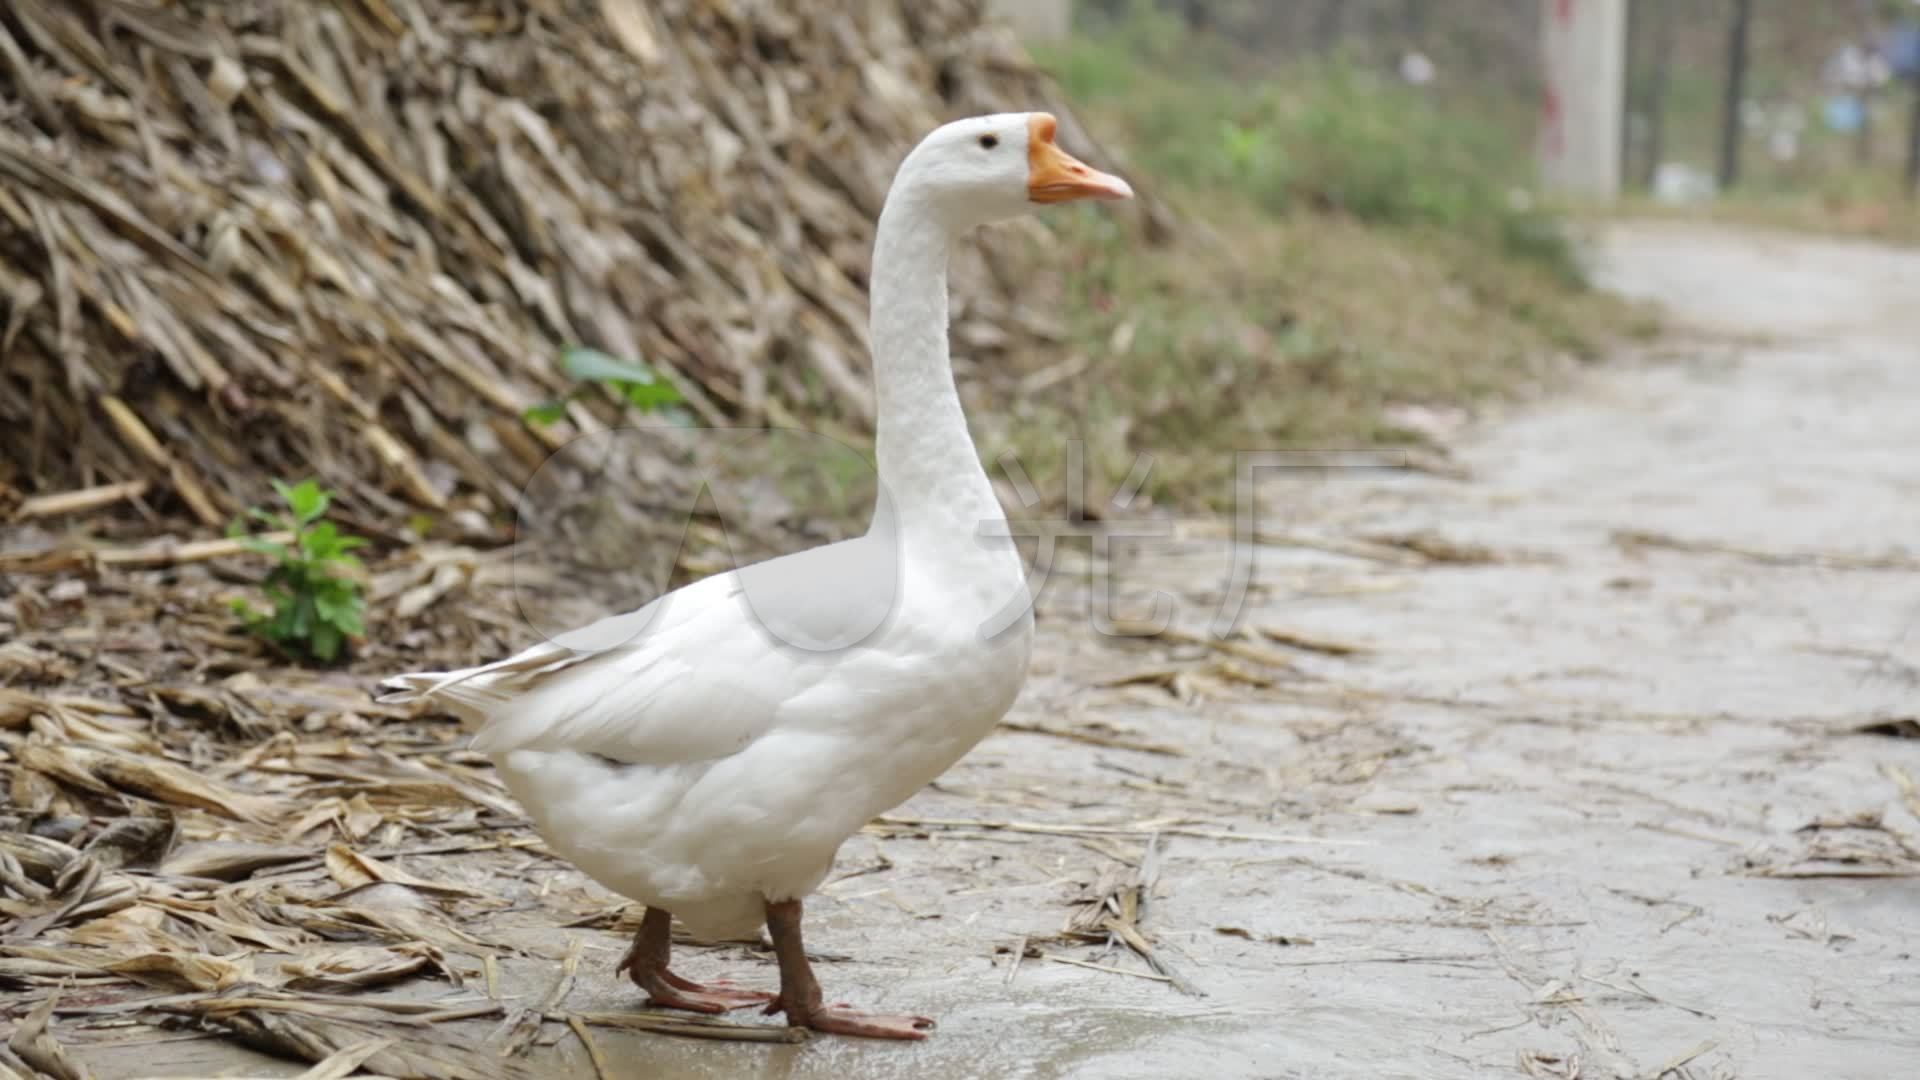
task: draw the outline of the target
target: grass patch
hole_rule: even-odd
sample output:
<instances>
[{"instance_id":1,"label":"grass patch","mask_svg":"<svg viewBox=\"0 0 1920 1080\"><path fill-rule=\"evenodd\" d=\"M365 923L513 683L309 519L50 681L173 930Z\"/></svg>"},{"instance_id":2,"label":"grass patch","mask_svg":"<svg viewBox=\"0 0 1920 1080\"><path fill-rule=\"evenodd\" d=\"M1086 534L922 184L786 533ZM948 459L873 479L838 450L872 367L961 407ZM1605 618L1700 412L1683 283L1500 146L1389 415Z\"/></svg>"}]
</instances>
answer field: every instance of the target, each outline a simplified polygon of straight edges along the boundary
<instances>
[{"instance_id":1,"label":"grass patch","mask_svg":"<svg viewBox=\"0 0 1920 1080\"><path fill-rule=\"evenodd\" d=\"M1458 233L1501 255L1530 262L1574 285L1582 278L1572 247L1554 214L1540 205L1526 190L1532 167L1526 150L1496 118L1511 105L1469 97L1438 97L1347 59L1303 63L1280 77L1227 78L1220 75L1234 66L1224 59L1193 60L1208 48L1197 44L1192 53L1167 44L1182 34L1163 18L1144 11L1110 34L1084 36L1041 56L1077 101L1101 117L1103 131L1120 131L1141 168L1199 209L1226 199L1280 218L1301 213L1340 214L1374 226L1428 226Z\"/></svg>"},{"instance_id":2,"label":"grass patch","mask_svg":"<svg viewBox=\"0 0 1920 1080\"><path fill-rule=\"evenodd\" d=\"M1223 508L1230 498L1234 450L1352 448L1425 441L1416 406L1446 413L1540 383L1571 358L1591 358L1628 333L1649 331L1647 316L1586 286L1574 242L1559 216L1527 194L1525 151L1469 104L1433 98L1347 63L1328 62L1253 81L1236 77L1232 58L1156 18L1138 16L1042 56L1101 135L1117 143L1141 184L1174 201L1191 226L1172 247L1141 247L1096 208L1044 216L1065 241L1052 256L1058 303L1084 372L1050 381L1042 369L982 436L989 459L1011 448L1045 494L1059 494L1069 438L1085 441L1090 498L1102 499L1148 455L1155 461L1146 492L1158 502L1188 508Z\"/></svg>"}]
</instances>

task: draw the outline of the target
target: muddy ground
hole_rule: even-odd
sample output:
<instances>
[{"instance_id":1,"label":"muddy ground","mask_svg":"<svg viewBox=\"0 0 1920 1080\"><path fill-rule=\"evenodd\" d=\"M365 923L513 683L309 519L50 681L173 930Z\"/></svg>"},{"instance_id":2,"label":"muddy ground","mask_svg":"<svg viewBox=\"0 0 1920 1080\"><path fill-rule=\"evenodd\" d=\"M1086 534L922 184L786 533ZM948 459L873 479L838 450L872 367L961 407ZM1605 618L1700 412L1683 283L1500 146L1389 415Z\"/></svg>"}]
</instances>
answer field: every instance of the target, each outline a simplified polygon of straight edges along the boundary
<instances>
[{"instance_id":1,"label":"muddy ground","mask_svg":"<svg viewBox=\"0 0 1920 1080\"><path fill-rule=\"evenodd\" d=\"M940 1031L918 1046L819 1038L798 1046L705 1041L584 1024L607 1077L1484 1077L1883 1078L1909 1074L1920 1057L1920 705L1920 362L1920 257L1858 246L1663 225L1615 228L1602 245L1607 284L1668 306L1679 334L1655 352L1584 374L1575 390L1454 439L1466 476L1353 470L1291 474L1264 489L1256 576L1233 644L1194 642L1214 617L1232 564L1222 524L1192 523L1119 559L1117 610L1142 615L1156 590L1177 598L1172 634L1146 641L1103 638L1086 616L1084 557L1066 554L1046 596L1034 680L1005 731L842 853L836 877L811 904L811 943L831 1000L938 1016ZM390 858L412 874L508 897L514 906L467 911L464 927L494 945L496 972L460 988L418 979L380 992L450 1008L541 1004L552 1016L634 1011L639 993L612 973L626 940L615 930L552 927L614 905L531 848ZM99 1077L298 1076L305 1067L85 1010L57 1015L54 1033ZM569 1026L549 1021L524 1051L535 1076L593 1076L587 1045ZM773 964L762 949L683 946L683 972L772 986ZM1128 907L1144 885L1144 904L1126 925L1166 975L1126 944L1060 934ZM499 1013L431 1025L483 1048L502 1037ZM550 999L569 946L577 949L577 978Z\"/></svg>"}]
</instances>

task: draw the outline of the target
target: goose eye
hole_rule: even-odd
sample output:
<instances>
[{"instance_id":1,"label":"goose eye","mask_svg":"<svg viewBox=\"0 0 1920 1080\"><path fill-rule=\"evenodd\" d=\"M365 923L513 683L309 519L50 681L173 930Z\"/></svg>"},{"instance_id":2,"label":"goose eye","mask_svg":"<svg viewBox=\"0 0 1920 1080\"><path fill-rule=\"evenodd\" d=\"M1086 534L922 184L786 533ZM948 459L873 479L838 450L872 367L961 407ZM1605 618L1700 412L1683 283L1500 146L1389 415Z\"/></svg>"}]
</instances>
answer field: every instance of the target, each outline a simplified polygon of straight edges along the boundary
<instances>
[{"instance_id":1,"label":"goose eye","mask_svg":"<svg viewBox=\"0 0 1920 1080\"><path fill-rule=\"evenodd\" d=\"M994 149L999 143L999 139L997 135L989 133L981 135L978 140L980 146L985 149Z\"/></svg>"}]
</instances>

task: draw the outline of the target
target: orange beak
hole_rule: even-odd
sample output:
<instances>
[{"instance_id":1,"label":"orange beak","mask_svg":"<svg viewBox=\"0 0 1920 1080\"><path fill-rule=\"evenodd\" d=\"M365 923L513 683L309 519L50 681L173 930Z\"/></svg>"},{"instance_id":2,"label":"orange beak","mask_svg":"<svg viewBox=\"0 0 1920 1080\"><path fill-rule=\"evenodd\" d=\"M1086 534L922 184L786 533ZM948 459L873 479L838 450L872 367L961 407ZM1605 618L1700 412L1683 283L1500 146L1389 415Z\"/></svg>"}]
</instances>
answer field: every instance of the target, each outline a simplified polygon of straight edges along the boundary
<instances>
[{"instance_id":1,"label":"orange beak","mask_svg":"<svg viewBox=\"0 0 1920 1080\"><path fill-rule=\"evenodd\" d=\"M1029 120L1029 198L1033 203L1050 204L1089 198L1111 200L1130 199L1133 195L1132 189L1124 180L1091 168L1059 148L1055 142L1057 120L1049 113L1034 113Z\"/></svg>"}]
</instances>

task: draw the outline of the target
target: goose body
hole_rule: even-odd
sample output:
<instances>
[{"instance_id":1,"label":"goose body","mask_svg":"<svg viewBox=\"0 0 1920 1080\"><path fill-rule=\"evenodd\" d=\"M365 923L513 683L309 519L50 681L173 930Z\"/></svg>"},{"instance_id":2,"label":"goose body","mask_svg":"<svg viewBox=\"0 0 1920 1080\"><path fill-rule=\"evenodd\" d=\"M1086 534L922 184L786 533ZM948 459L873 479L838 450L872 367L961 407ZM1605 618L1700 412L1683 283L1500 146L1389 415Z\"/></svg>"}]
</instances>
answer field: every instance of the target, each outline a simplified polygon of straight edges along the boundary
<instances>
[{"instance_id":1,"label":"goose body","mask_svg":"<svg viewBox=\"0 0 1920 1080\"><path fill-rule=\"evenodd\" d=\"M871 534L699 581L629 615L613 617L446 687L440 699L487 723L475 740L556 851L611 891L672 912L699 935L724 938L753 932L763 921L763 900L805 896L823 880L841 843L876 815L904 801L983 738L1011 706L1026 675L1032 630L1021 569L1010 548L975 580L959 579L943 564L891 549L891 539ZM810 631L816 643L862 638L850 647L817 651L791 641ZM899 555L898 584L866 578ZM1011 607L1018 613L990 639L980 628ZM626 643L598 649L568 647L616 638Z\"/></svg>"},{"instance_id":2,"label":"goose body","mask_svg":"<svg viewBox=\"0 0 1920 1080\"><path fill-rule=\"evenodd\" d=\"M391 701L429 699L478 726L474 747L487 753L551 847L604 887L645 904L650 913L626 965L658 1003L713 1010L766 998L689 984L666 970L668 911L702 936L735 936L769 924L781 958L781 1007L792 1023L855 1034L918 1038L923 1018L873 1018L822 1007L799 944L799 900L821 884L846 838L941 774L986 735L1012 706L1026 677L1033 630L1024 569L966 426L948 360L946 267L952 245L965 230L1049 201L1130 195L1123 182L1087 168L1054 146L1054 121L1045 114L1008 114L955 122L935 131L901 164L877 231L871 288L880 498L866 534L711 577L494 663L457 671L412 673L388 680Z\"/></svg>"}]
</instances>

